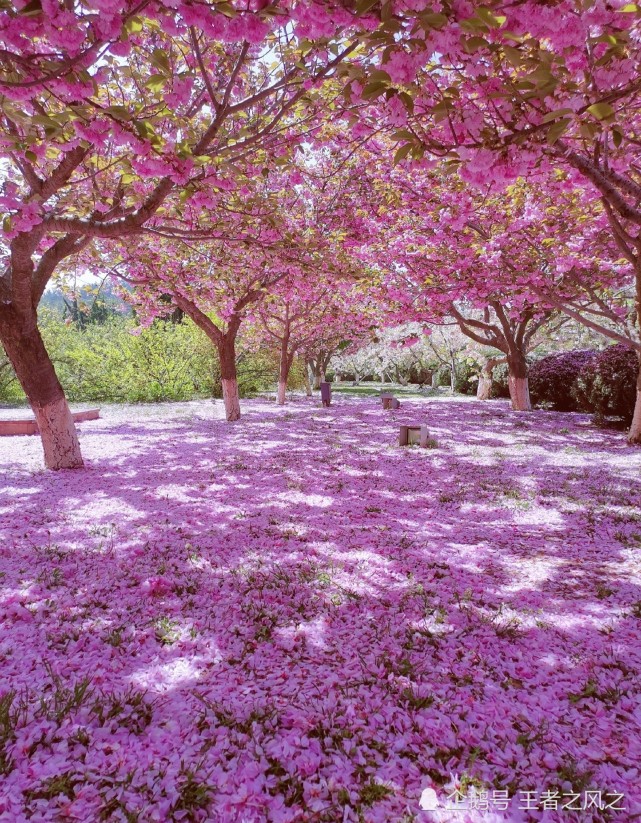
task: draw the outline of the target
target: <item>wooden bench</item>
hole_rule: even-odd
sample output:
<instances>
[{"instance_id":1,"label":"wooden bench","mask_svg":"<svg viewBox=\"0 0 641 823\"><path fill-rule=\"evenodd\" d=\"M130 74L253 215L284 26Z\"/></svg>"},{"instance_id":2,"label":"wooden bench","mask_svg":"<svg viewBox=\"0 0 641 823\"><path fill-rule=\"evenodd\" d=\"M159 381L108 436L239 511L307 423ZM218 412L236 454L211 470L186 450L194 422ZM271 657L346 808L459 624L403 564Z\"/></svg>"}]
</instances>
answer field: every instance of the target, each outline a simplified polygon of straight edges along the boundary
<instances>
[{"instance_id":1,"label":"wooden bench","mask_svg":"<svg viewBox=\"0 0 641 823\"><path fill-rule=\"evenodd\" d=\"M21 435L32 435L40 433L35 418L26 418L24 419L0 420L0 436ZM72 412L72 418L76 422L99 419L100 415L100 409L91 409L86 411Z\"/></svg>"}]
</instances>

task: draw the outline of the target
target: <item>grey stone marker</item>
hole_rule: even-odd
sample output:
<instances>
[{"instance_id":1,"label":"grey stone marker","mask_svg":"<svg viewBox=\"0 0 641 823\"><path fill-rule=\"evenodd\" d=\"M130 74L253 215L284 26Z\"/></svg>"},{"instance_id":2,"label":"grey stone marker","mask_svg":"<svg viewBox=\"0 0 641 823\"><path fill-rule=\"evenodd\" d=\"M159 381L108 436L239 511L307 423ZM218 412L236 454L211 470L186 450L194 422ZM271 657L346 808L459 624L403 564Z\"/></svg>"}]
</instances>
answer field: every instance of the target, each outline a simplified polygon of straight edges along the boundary
<instances>
[{"instance_id":1,"label":"grey stone marker","mask_svg":"<svg viewBox=\"0 0 641 823\"><path fill-rule=\"evenodd\" d=\"M320 386L321 398L323 406L329 407L331 404L331 384L327 382L321 382Z\"/></svg>"},{"instance_id":2,"label":"grey stone marker","mask_svg":"<svg viewBox=\"0 0 641 823\"><path fill-rule=\"evenodd\" d=\"M383 409L396 409L400 408L400 403L392 394L388 393L382 393L380 397L382 402Z\"/></svg>"},{"instance_id":3,"label":"grey stone marker","mask_svg":"<svg viewBox=\"0 0 641 823\"><path fill-rule=\"evenodd\" d=\"M418 444L421 448L426 448L429 437L429 431L427 425L421 425L411 426L405 425L400 427L399 446L405 446Z\"/></svg>"}]
</instances>

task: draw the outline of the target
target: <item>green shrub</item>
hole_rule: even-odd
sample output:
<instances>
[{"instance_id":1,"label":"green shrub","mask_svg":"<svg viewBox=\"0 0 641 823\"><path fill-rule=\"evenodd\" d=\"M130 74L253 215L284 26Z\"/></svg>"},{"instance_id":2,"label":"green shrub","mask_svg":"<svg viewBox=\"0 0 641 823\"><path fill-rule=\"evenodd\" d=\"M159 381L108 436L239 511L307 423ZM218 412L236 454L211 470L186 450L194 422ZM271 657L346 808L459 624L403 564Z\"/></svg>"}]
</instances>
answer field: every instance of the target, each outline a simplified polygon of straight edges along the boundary
<instances>
[{"instance_id":1,"label":"green shrub","mask_svg":"<svg viewBox=\"0 0 641 823\"><path fill-rule=\"evenodd\" d=\"M466 360L462 363L458 364L455 385L455 391L462 394L472 395L476 393L477 381L471 379L476 373L478 369L474 363Z\"/></svg>"},{"instance_id":2,"label":"green shrub","mask_svg":"<svg viewBox=\"0 0 641 823\"><path fill-rule=\"evenodd\" d=\"M24 395L10 362L4 353L3 349L0 347L0 402L13 403L19 402L24 399Z\"/></svg>"},{"instance_id":3,"label":"green shrub","mask_svg":"<svg viewBox=\"0 0 641 823\"><path fill-rule=\"evenodd\" d=\"M164 400L185 400L197 396L211 396L217 369L217 363L213 348L207 339L193 324L158 321L148 328L138 327L132 319L113 318L102 324L91 324L82 329L49 316L42 319L42 334L60 380L70 401L154 402Z\"/></svg>"},{"instance_id":4,"label":"green shrub","mask_svg":"<svg viewBox=\"0 0 641 823\"><path fill-rule=\"evenodd\" d=\"M158 320L148 328L139 327L133 317L108 317L103 323L88 323L82 329L75 323L63 319L59 312L45 308L39 312L42 335L61 383L70 402L146 402L187 400L200 397L221 396L220 370L217 354L211 342L191 321L175 322ZM242 397L270 388L275 381L278 367L277 355L268 349L255 354L241 351L238 357L239 390ZM0 356L0 402L24 402L24 395L6 356ZM302 374L293 368L291 386L302 383Z\"/></svg>"},{"instance_id":5,"label":"green shrub","mask_svg":"<svg viewBox=\"0 0 641 823\"><path fill-rule=\"evenodd\" d=\"M636 385L639 368L639 360L635 352L621 344L616 344L608 347L596 355L580 372L572 390L578 406L581 410L593 413L597 421L609 417L619 418L623 424L629 425L632 419L636 397Z\"/></svg>"},{"instance_id":6,"label":"green shrub","mask_svg":"<svg viewBox=\"0 0 641 823\"><path fill-rule=\"evenodd\" d=\"M508 367L506 363L502 363L495 367L493 374L492 389L491 396L494 398L506 398L510 397L508 379Z\"/></svg>"},{"instance_id":7,"label":"green shrub","mask_svg":"<svg viewBox=\"0 0 641 823\"><path fill-rule=\"evenodd\" d=\"M575 350L550 354L534 362L529 369L529 385L532 402L535 406L548 408L560 411L579 411L581 407L574 389L580 374L585 370L598 354L595 350Z\"/></svg>"}]
</instances>

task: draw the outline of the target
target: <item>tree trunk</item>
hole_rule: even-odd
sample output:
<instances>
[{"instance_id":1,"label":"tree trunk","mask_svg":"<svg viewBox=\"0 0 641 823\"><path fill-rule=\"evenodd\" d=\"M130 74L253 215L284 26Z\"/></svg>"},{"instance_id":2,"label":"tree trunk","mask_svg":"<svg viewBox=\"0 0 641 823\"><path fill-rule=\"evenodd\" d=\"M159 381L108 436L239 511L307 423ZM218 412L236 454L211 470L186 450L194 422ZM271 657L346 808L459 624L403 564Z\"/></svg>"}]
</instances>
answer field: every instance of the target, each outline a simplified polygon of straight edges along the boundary
<instances>
[{"instance_id":1,"label":"tree trunk","mask_svg":"<svg viewBox=\"0 0 641 823\"><path fill-rule=\"evenodd\" d=\"M508 355L508 384L512 406L513 410L522 411L531 411L532 409L530 398L527 363L524 355L520 352L512 355Z\"/></svg>"},{"instance_id":2,"label":"tree trunk","mask_svg":"<svg viewBox=\"0 0 641 823\"><path fill-rule=\"evenodd\" d=\"M235 336L228 333L223 338L222 342L218 347L221 372L221 380L226 418L228 422L239 420L241 415L236 366L235 345Z\"/></svg>"},{"instance_id":3,"label":"tree trunk","mask_svg":"<svg viewBox=\"0 0 641 823\"><path fill-rule=\"evenodd\" d=\"M436 370L431 373L431 388L434 389L438 388L438 370Z\"/></svg>"},{"instance_id":4,"label":"tree trunk","mask_svg":"<svg viewBox=\"0 0 641 823\"><path fill-rule=\"evenodd\" d=\"M479 378L477 389L477 399L480 400L485 401L490 399L492 390L492 378L487 376L482 372Z\"/></svg>"},{"instance_id":5,"label":"tree trunk","mask_svg":"<svg viewBox=\"0 0 641 823\"><path fill-rule=\"evenodd\" d=\"M0 338L33 411L40 431L46 467L53 470L79 468L84 467L76 428L66 398L37 326L37 315L34 309L28 316L10 310L0 321Z\"/></svg>"},{"instance_id":6,"label":"tree trunk","mask_svg":"<svg viewBox=\"0 0 641 823\"><path fill-rule=\"evenodd\" d=\"M284 405L286 401L286 390L289 373L293 359L293 354L288 353L289 338L285 337L282 342L281 346L277 395L277 405Z\"/></svg>"},{"instance_id":7,"label":"tree trunk","mask_svg":"<svg viewBox=\"0 0 641 823\"><path fill-rule=\"evenodd\" d=\"M306 393L306 397L311 397L313 393L312 390L312 385L310 379L310 364L306 359L303 364L304 381Z\"/></svg>"},{"instance_id":8,"label":"tree trunk","mask_svg":"<svg viewBox=\"0 0 641 823\"><path fill-rule=\"evenodd\" d=\"M493 377L494 368L503 360L500 358L488 358L481 371L479 378L477 390L477 400L489 400L491 397Z\"/></svg>"},{"instance_id":9,"label":"tree trunk","mask_svg":"<svg viewBox=\"0 0 641 823\"><path fill-rule=\"evenodd\" d=\"M396 379L398 384L402 386L407 386L409 381L402 373L398 366L396 368Z\"/></svg>"},{"instance_id":10,"label":"tree trunk","mask_svg":"<svg viewBox=\"0 0 641 823\"><path fill-rule=\"evenodd\" d=\"M313 388L316 390L320 390L320 385L325 379L325 375L322 362L319 356L315 361L311 361L314 363L313 367L314 375Z\"/></svg>"},{"instance_id":11,"label":"tree trunk","mask_svg":"<svg viewBox=\"0 0 641 823\"><path fill-rule=\"evenodd\" d=\"M639 357L640 365L639 372L637 378L635 407L634 408L633 418L630 429L628 433L628 441L632 444L641 444L641 353L637 352Z\"/></svg>"}]
</instances>

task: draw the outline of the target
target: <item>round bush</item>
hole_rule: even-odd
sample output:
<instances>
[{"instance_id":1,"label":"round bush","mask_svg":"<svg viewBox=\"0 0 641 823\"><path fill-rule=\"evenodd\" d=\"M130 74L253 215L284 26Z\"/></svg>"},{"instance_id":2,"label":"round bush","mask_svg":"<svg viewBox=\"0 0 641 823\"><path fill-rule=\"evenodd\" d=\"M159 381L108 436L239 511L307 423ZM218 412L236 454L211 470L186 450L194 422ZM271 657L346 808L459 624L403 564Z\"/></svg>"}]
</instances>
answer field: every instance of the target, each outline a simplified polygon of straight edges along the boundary
<instances>
[{"instance_id":1,"label":"round bush","mask_svg":"<svg viewBox=\"0 0 641 823\"><path fill-rule=\"evenodd\" d=\"M455 389L458 393L471 395L476 393L477 381L471 380L477 370L474 363L464 362L458 366Z\"/></svg>"},{"instance_id":2,"label":"round bush","mask_svg":"<svg viewBox=\"0 0 641 823\"><path fill-rule=\"evenodd\" d=\"M494 398L507 398L511 395L509 394L508 373L508 367L506 363L502 363L495 367L493 374L492 387L492 391L491 396Z\"/></svg>"},{"instance_id":3,"label":"round bush","mask_svg":"<svg viewBox=\"0 0 641 823\"><path fill-rule=\"evenodd\" d=\"M531 399L535 406L543 407L566 412L580 410L577 397L573 390L580 373L593 362L598 353L594 350L574 350L566 352L556 353L544 357L532 363L529 370L529 384Z\"/></svg>"},{"instance_id":4,"label":"round bush","mask_svg":"<svg viewBox=\"0 0 641 823\"><path fill-rule=\"evenodd\" d=\"M596 355L581 371L572 390L579 407L583 410L592 412L598 420L611 417L619 418L626 426L631 422L636 398L636 385L639 368L639 360L635 351L621 344L617 344L608 347Z\"/></svg>"}]
</instances>

